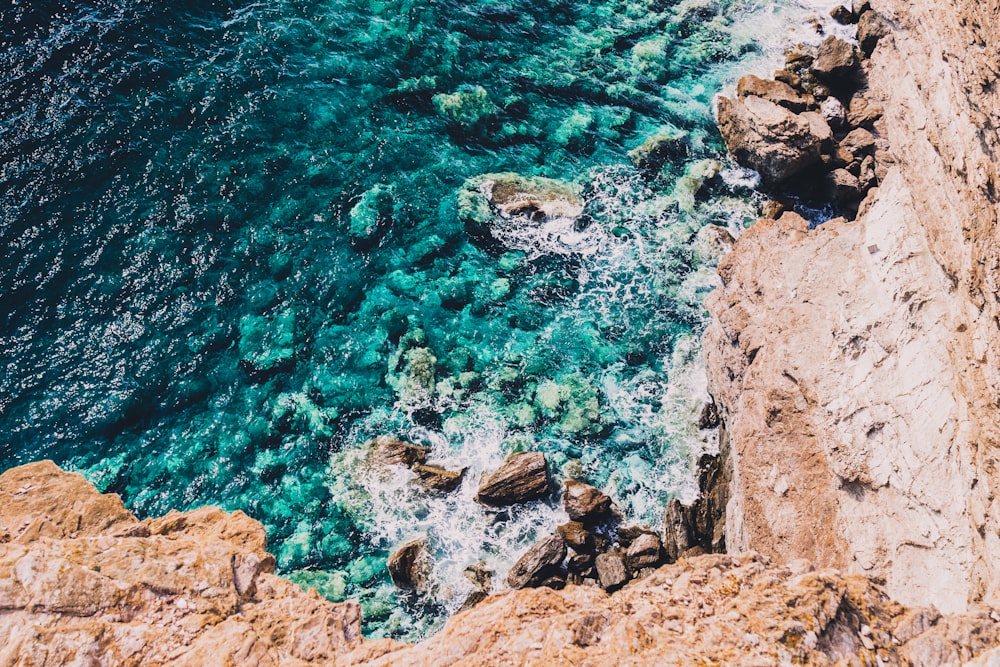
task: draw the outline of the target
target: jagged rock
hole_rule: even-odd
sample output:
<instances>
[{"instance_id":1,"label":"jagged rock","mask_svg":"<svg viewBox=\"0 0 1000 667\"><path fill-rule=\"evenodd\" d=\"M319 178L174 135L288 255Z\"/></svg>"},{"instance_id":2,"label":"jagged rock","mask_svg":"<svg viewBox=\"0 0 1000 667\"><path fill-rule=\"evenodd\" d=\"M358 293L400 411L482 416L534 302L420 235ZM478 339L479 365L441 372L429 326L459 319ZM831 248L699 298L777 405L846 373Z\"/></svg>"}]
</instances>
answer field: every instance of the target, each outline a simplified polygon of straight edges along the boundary
<instances>
[{"instance_id":1,"label":"jagged rock","mask_svg":"<svg viewBox=\"0 0 1000 667\"><path fill-rule=\"evenodd\" d=\"M12 469L0 474L0 608L0 665L110 664L131 667L149 665L264 664L329 663L360 644L361 608L355 601L335 605L272 574L276 560L266 552L264 527L241 512L226 513L212 506L140 522L126 510L117 496L100 494L79 474L62 472L49 460Z\"/></svg>"},{"instance_id":2,"label":"jagged rock","mask_svg":"<svg viewBox=\"0 0 1000 667\"><path fill-rule=\"evenodd\" d=\"M826 38L817 49L816 58L810 66L810 71L819 79L826 82L838 82L853 76L858 68L859 62L853 45L832 35Z\"/></svg>"},{"instance_id":3,"label":"jagged rock","mask_svg":"<svg viewBox=\"0 0 1000 667\"><path fill-rule=\"evenodd\" d=\"M461 483L465 473L465 468L458 471L451 471L438 466L422 464L415 464L412 468L415 473L420 484L429 490L440 492L449 492L457 488Z\"/></svg>"},{"instance_id":4,"label":"jagged rock","mask_svg":"<svg viewBox=\"0 0 1000 667\"><path fill-rule=\"evenodd\" d=\"M830 11L830 16L836 21L842 25L847 25L855 23L858 17L849 9L843 5L839 5Z\"/></svg>"},{"instance_id":5,"label":"jagged rock","mask_svg":"<svg viewBox=\"0 0 1000 667\"><path fill-rule=\"evenodd\" d=\"M775 80L762 79L753 75L746 75L739 80L737 87L737 95L741 97L754 96L762 98L797 113L806 110L811 101L803 96L789 85L783 82Z\"/></svg>"},{"instance_id":6,"label":"jagged rock","mask_svg":"<svg viewBox=\"0 0 1000 667\"><path fill-rule=\"evenodd\" d=\"M759 171L765 183L773 185L786 180L819 161L823 144L831 134L826 123L818 113L797 115L786 109L759 97L751 96L734 100L719 97L718 110L718 122L721 133L729 149L739 164ZM819 123L812 116L818 117Z\"/></svg>"},{"instance_id":7,"label":"jagged rock","mask_svg":"<svg viewBox=\"0 0 1000 667\"><path fill-rule=\"evenodd\" d=\"M530 501L544 497L549 491L549 484L546 460L542 452L524 452L510 455L499 469L491 473L485 473L481 479L476 497L477 501L487 505L500 506Z\"/></svg>"},{"instance_id":8,"label":"jagged rock","mask_svg":"<svg viewBox=\"0 0 1000 667\"><path fill-rule=\"evenodd\" d=\"M565 542L559 535L553 535L542 540L533 545L515 564L508 573L505 581L510 588L516 589L539 586L560 572L562 563L567 554Z\"/></svg>"},{"instance_id":9,"label":"jagged rock","mask_svg":"<svg viewBox=\"0 0 1000 667\"><path fill-rule=\"evenodd\" d=\"M570 479L565 482L563 494L563 505L571 520L589 523L604 520L611 516L613 507L611 498L595 487Z\"/></svg>"},{"instance_id":10,"label":"jagged rock","mask_svg":"<svg viewBox=\"0 0 1000 667\"><path fill-rule=\"evenodd\" d=\"M875 158L869 155L865 157L860 166L858 179L862 190L866 191L877 185L877 179L875 167Z\"/></svg>"},{"instance_id":11,"label":"jagged rock","mask_svg":"<svg viewBox=\"0 0 1000 667\"><path fill-rule=\"evenodd\" d=\"M595 557L592 553L572 553L567 560L567 567L570 572L578 573L584 576L589 574L594 565Z\"/></svg>"},{"instance_id":12,"label":"jagged rock","mask_svg":"<svg viewBox=\"0 0 1000 667\"><path fill-rule=\"evenodd\" d=\"M489 569L485 561L479 561L469 566L464 570L463 574L479 591L488 592L492 589L493 571Z\"/></svg>"},{"instance_id":13,"label":"jagged rock","mask_svg":"<svg viewBox=\"0 0 1000 667\"><path fill-rule=\"evenodd\" d=\"M377 456L383 463L403 465L411 467L417 464L423 464L431 450L427 447L419 446L402 440L394 436L383 435L378 437L371 441L370 446L374 447Z\"/></svg>"},{"instance_id":14,"label":"jagged rock","mask_svg":"<svg viewBox=\"0 0 1000 667\"><path fill-rule=\"evenodd\" d=\"M391 579L396 586L404 590L414 590L418 592L427 592L432 564L428 550L426 536L409 541L398 548L388 557L387 566Z\"/></svg>"},{"instance_id":15,"label":"jagged rock","mask_svg":"<svg viewBox=\"0 0 1000 667\"><path fill-rule=\"evenodd\" d=\"M845 169L840 168L832 171L826 175L826 185L829 198L839 204L844 204L857 203L861 198L863 194L861 186L857 177Z\"/></svg>"},{"instance_id":16,"label":"jagged rock","mask_svg":"<svg viewBox=\"0 0 1000 667\"><path fill-rule=\"evenodd\" d=\"M858 22L857 37L859 45L863 53L869 56L872 54L879 40L889 34L889 29L883 20L879 17L877 13L871 10L866 10L859 18Z\"/></svg>"},{"instance_id":17,"label":"jagged rock","mask_svg":"<svg viewBox=\"0 0 1000 667\"><path fill-rule=\"evenodd\" d=\"M776 219L788 209L785 204L776 200L768 200L762 205L760 217L770 219Z\"/></svg>"},{"instance_id":18,"label":"jagged rock","mask_svg":"<svg viewBox=\"0 0 1000 667\"><path fill-rule=\"evenodd\" d=\"M595 560L595 566L601 587L608 592L612 592L622 587L629 580L629 575L624 558L620 550L613 549L597 556Z\"/></svg>"},{"instance_id":19,"label":"jagged rock","mask_svg":"<svg viewBox=\"0 0 1000 667\"><path fill-rule=\"evenodd\" d=\"M876 142L875 138L870 131L860 127L853 130L849 133L840 141L839 146L858 159L866 155L870 155L874 153Z\"/></svg>"},{"instance_id":20,"label":"jagged rock","mask_svg":"<svg viewBox=\"0 0 1000 667\"><path fill-rule=\"evenodd\" d=\"M863 127L870 128L883 114L882 106L859 93L854 95L850 101L847 114L847 122L854 127Z\"/></svg>"},{"instance_id":21,"label":"jagged rock","mask_svg":"<svg viewBox=\"0 0 1000 667\"><path fill-rule=\"evenodd\" d=\"M579 552L593 552L595 546L594 535L587 530L583 523L576 521L571 521L557 527L557 531L563 538L568 546Z\"/></svg>"},{"instance_id":22,"label":"jagged rock","mask_svg":"<svg viewBox=\"0 0 1000 667\"><path fill-rule=\"evenodd\" d=\"M841 102L835 97L829 97L824 100L820 106L820 112L833 131L837 131L845 125L846 121L846 112Z\"/></svg>"},{"instance_id":23,"label":"jagged rock","mask_svg":"<svg viewBox=\"0 0 1000 667\"><path fill-rule=\"evenodd\" d=\"M655 566L661 562L661 541L657 535L644 532L635 538L629 546L626 552L626 562L628 569L634 572L644 568Z\"/></svg>"}]
</instances>

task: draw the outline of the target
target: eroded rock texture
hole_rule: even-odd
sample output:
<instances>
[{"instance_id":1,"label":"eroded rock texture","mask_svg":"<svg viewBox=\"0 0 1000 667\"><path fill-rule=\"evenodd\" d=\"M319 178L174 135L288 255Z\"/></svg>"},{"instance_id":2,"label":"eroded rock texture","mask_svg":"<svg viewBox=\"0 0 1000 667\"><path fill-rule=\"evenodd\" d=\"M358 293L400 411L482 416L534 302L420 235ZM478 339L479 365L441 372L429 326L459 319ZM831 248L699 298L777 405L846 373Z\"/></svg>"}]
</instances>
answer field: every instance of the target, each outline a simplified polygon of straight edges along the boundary
<instances>
[{"instance_id":1,"label":"eroded rock texture","mask_svg":"<svg viewBox=\"0 0 1000 667\"><path fill-rule=\"evenodd\" d=\"M976 600L995 603L1000 595L997 455L1000 395L1000 330L997 150L1000 101L995 85L1000 56L989 33L1000 21L998 1L933 3L877 0L871 3L886 30L868 63L871 94L879 98L892 155L884 162L891 165L856 222L832 221L811 232L797 215L760 223L744 234L720 267L723 285L708 301L715 319L704 340L711 382L730 437L733 474L725 540L730 551L756 549L779 559L806 558L884 581L890 594L906 604L936 604L941 610L960 611Z\"/></svg>"},{"instance_id":2,"label":"eroded rock texture","mask_svg":"<svg viewBox=\"0 0 1000 667\"><path fill-rule=\"evenodd\" d=\"M330 662L360 641L360 606L354 603L333 604L273 574L274 559L266 551L263 526L241 512L229 514L212 507L140 522L124 508L117 496L100 494L79 475L63 472L50 462L39 462L8 470L0 478L0 665L294 665Z\"/></svg>"}]
</instances>

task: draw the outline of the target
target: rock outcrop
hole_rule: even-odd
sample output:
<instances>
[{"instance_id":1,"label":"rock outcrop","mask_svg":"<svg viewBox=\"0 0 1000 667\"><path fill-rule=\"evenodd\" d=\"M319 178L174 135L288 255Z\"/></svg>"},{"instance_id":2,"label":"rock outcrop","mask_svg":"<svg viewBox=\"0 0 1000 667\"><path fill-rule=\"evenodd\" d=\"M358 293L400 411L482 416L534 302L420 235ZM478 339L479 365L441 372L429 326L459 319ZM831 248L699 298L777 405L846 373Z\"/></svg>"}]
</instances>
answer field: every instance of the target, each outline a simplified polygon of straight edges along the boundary
<instances>
[{"instance_id":1,"label":"rock outcrop","mask_svg":"<svg viewBox=\"0 0 1000 667\"><path fill-rule=\"evenodd\" d=\"M1000 599L1000 477L997 472L1000 390L1000 248L997 163L1000 93L995 85L1000 61L991 33L1000 14L998 1L937 3L874 0L864 22L881 36L866 67L870 88L866 100L850 103L847 116L862 119L873 104L882 109L881 133L889 142L884 171L856 221L834 220L810 231L805 221L793 214L760 223L744 233L719 269L723 285L708 301L714 320L704 340L711 384L730 440L732 472L725 537L729 551L758 550L779 560L803 558L883 581L889 593L906 604L933 604L945 611L962 611L971 603ZM871 150L870 136L852 132L847 144L861 152ZM870 32L863 46L873 46Z\"/></svg>"},{"instance_id":2,"label":"rock outcrop","mask_svg":"<svg viewBox=\"0 0 1000 667\"><path fill-rule=\"evenodd\" d=\"M241 512L226 513L214 507L139 522L114 495L101 495L78 474L64 473L49 461L13 468L0 477L0 665L273 665L332 664L336 657L357 646L361 639L360 605L350 602L335 604L272 574L275 559L265 551L264 527Z\"/></svg>"}]
</instances>

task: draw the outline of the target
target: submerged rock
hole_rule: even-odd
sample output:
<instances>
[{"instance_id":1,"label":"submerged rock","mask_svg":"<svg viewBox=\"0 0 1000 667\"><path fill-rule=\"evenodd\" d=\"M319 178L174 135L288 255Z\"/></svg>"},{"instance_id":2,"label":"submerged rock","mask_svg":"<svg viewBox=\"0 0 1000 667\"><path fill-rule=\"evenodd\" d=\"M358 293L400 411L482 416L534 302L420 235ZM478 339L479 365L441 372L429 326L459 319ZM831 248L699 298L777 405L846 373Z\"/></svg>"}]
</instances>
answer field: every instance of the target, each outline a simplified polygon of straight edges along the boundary
<instances>
[{"instance_id":1,"label":"submerged rock","mask_svg":"<svg viewBox=\"0 0 1000 667\"><path fill-rule=\"evenodd\" d=\"M637 170L648 177L655 176L667 163L679 165L683 163L689 155L691 150L691 143L690 136L686 132L672 128L665 128L648 138L638 147L628 152L629 159Z\"/></svg>"},{"instance_id":2,"label":"submerged rock","mask_svg":"<svg viewBox=\"0 0 1000 667\"><path fill-rule=\"evenodd\" d=\"M545 584L552 584L551 579L561 573L562 560L567 556L566 544L559 535L553 535L538 542L525 553L510 570L505 581L509 587L516 589L528 587L535 587Z\"/></svg>"},{"instance_id":3,"label":"submerged rock","mask_svg":"<svg viewBox=\"0 0 1000 667\"><path fill-rule=\"evenodd\" d=\"M525 452L510 455L499 469L491 473L485 473L481 479L476 497L477 501L487 505L500 506L526 502L544 497L549 491L549 483L547 466L545 455L540 452Z\"/></svg>"}]
</instances>

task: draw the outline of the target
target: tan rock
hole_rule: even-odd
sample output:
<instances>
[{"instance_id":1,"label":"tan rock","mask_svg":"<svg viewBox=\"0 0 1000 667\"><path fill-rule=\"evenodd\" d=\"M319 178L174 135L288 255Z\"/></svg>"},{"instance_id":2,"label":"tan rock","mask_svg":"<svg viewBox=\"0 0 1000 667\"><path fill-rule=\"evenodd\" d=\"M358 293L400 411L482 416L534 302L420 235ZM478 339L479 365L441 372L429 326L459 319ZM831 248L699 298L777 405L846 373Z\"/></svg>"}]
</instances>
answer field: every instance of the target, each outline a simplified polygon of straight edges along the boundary
<instances>
[{"instance_id":1,"label":"tan rock","mask_svg":"<svg viewBox=\"0 0 1000 667\"><path fill-rule=\"evenodd\" d=\"M475 500L488 505L501 506L525 502L543 497L549 492L549 485L546 458L542 452L523 452L509 455L503 465L495 471L482 475Z\"/></svg>"}]
</instances>

